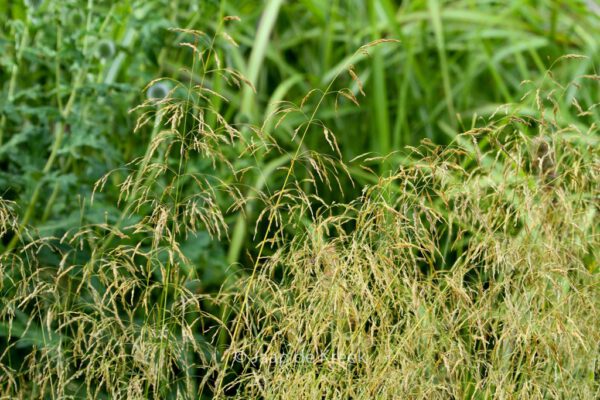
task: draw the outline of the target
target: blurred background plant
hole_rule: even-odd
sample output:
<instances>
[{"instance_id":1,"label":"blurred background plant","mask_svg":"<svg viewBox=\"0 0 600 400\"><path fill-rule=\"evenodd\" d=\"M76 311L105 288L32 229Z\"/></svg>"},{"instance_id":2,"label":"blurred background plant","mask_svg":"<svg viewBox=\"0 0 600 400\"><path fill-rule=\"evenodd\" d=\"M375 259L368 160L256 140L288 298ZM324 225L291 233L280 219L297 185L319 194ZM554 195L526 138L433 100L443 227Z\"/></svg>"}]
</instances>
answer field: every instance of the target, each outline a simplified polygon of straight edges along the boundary
<instances>
[{"instance_id":1,"label":"blurred background plant","mask_svg":"<svg viewBox=\"0 0 600 400\"><path fill-rule=\"evenodd\" d=\"M571 126L587 133L587 146L598 146L594 127L599 111L596 67L599 60L600 16L595 1L0 1L0 221L2 224L2 306L5 310L0 321L1 358L15 366L34 359L33 348L58 350L70 341L50 335L59 331L79 346L82 332L106 331L140 345L138 355L159 354L160 360L130 389L140 396L166 396L171 390L159 384L176 376L189 389L191 375L202 373L224 385L230 380L219 374L229 368L211 364L221 357L213 342L226 346L238 340L227 328L230 320L238 327L249 312L211 295L254 278L259 257L279 256L274 243L286 247L287 240L313 223L311 202L349 202L362 195L365 184L381 184L379 179L397 171L398 166L410 166L420 153L408 153L404 147L427 143L466 145L459 133L489 124L501 104L510 104L500 111L537 118L532 123L519 125L519 133L531 137L549 134L541 131L540 114L555 112L557 121L547 126L552 131ZM100 372L87 375L116 385L96 386L97 395L110 395L118 384L106 377L107 365L96 365L93 356L80 364ZM461 256L447 249L459 238L445 232L444 257L424 262L443 269ZM93 312L101 323L64 329L73 318L83 318L96 301L104 305ZM553 147L540 143L541 169L550 162ZM102 297L121 290L121 300L138 304L127 314L128 305ZM477 138L469 152L485 152L490 139ZM535 87L561 91L559 96L535 97ZM202 319L204 339L188 329ZM57 289L73 295L38 299L40 293L57 294ZM129 348L115 351L111 360L133 353ZM40 353L56 363L62 351ZM119 328L124 313L137 323ZM103 343L92 354L103 354L113 342ZM187 370L189 357L196 357L197 371ZM355 52L371 40L390 39ZM126 372L149 366L138 360ZM586 268L595 271L595 257L586 261ZM461 168L476 169L477 163L465 161ZM71 312L78 307L86 312L76 316ZM42 397L46 388L31 389ZM79 393L69 385L65 392Z\"/></svg>"}]
</instances>

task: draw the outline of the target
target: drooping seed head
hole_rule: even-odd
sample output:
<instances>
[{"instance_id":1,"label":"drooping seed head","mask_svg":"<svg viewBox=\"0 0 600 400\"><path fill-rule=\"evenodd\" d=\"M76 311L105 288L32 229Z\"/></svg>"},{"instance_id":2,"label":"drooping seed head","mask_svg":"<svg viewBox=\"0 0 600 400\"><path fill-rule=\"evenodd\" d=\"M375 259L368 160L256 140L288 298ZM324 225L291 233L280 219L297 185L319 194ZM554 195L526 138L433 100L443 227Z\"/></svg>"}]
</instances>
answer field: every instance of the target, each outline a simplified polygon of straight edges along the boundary
<instances>
[{"instance_id":1,"label":"drooping seed head","mask_svg":"<svg viewBox=\"0 0 600 400\"><path fill-rule=\"evenodd\" d=\"M116 50L115 45L113 41L107 39L103 39L97 43L96 52L97 57L101 59L109 59L114 57Z\"/></svg>"}]
</instances>

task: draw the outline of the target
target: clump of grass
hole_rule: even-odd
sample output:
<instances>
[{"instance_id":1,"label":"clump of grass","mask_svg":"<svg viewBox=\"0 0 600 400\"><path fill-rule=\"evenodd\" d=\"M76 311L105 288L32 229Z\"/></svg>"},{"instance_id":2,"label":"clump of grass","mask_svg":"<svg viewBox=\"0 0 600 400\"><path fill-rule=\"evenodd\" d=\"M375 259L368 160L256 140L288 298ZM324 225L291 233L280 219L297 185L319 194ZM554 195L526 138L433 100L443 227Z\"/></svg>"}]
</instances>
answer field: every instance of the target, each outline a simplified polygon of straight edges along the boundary
<instances>
[{"instance_id":1,"label":"clump of grass","mask_svg":"<svg viewBox=\"0 0 600 400\"><path fill-rule=\"evenodd\" d=\"M235 393L237 398L581 398L593 398L599 395L598 364L600 360L598 324L600 317L600 277L597 265L598 231L598 126L581 121L568 125L560 122L561 109L556 107L569 88L551 83L552 88L536 87L516 106L503 108L488 123L458 136L447 148L426 144L414 149L412 160L364 189L362 196L347 204L314 206L309 223L294 225L295 232L241 286L247 288L230 300L238 313L233 326L242 326L227 351L236 362L222 374L230 374L223 393ZM535 139L523 133L530 129L539 131ZM548 105L555 105L554 114L547 111Z\"/></svg>"},{"instance_id":2,"label":"clump of grass","mask_svg":"<svg viewBox=\"0 0 600 400\"><path fill-rule=\"evenodd\" d=\"M198 292L198 269L188 258L181 244L199 231L208 233L215 241L228 236L222 203L236 210L240 196L236 187L238 168L232 163L249 151L259 152L260 143L252 148L237 128L230 124L211 103L216 99L227 101L223 96L202 85L172 80L169 85L157 80L149 84L149 98L135 110L139 115L136 131L148 135L146 152L121 170L112 171L97 182L95 190L100 192L112 176L126 172L120 184L119 214L108 216L105 223L84 225L59 237L45 236L16 223L7 202L0 203L1 234L10 229L20 235L15 250L4 252L2 260L2 310L0 314L1 337L6 345L0 357L3 374L0 396L37 398L73 396L125 398L164 398L170 396L193 398L203 391L202 377L216 355L210 335L218 321L214 321L219 306L209 294ZM214 49L219 44L217 40L227 19L212 36L194 30L179 30L188 41L181 44L193 53L192 73L219 75L238 88L246 78L222 65ZM190 169L190 161L208 164L211 174ZM209 47L199 46L207 40Z\"/></svg>"},{"instance_id":3,"label":"clump of grass","mask_svg":"<svg viewBox=\"0 0 600 400\"><path fill-rule=\"evenodd\" d=\"M0 234L19 232L13 246L1 256L0 330L3 349L0 355L0 398L84 397L99 398L387 398L404 397L465 398L526 397L537 398L594 397L599 394L598 359L599 276L596 261L598 242L598 134L587 98L568 107L572 85L563 88L551 79L533 84L521 102L499 108L491 118L457 137L448 148L425 142L405 157L373 158L345 164L334 132L319 117L325 102L356 104L363 85L350 60L323 91L311 90L299 105L278 102L262 127L232 123L218 105L232 100L207 85L217 77L232 90L255 91L252 81L228 66L218 52L221 45L235 46L225 27L236 18L225 17L211 35L190 29L178 30L194 58L186 80L153 80L147 87L148 99L133 111L139 114L135 131L146 138L142 156L97 181L95 195L113 180L119 188L118 211L106 216L104 223L84 224L58 237L44 235L16 221L12 203L0 201ZM203 290L201 270L188 256L202 233L232 248L232 276L215 293ZM345 190L340 180L355 176L369 181L358 198L342 203L326 201L323 193ZM256 222L249 268L236 264L244 231L230 216ZM394 159L403 163L389 175L371 173L376 162L389 164ZM355 88L335 89L336 78L346 71ZM318 136L329 148L313 148L308 138ZM379 42L362 47L359 56ZM595 84L596 75L584 77Z\"/></svg>"}]
</instances>

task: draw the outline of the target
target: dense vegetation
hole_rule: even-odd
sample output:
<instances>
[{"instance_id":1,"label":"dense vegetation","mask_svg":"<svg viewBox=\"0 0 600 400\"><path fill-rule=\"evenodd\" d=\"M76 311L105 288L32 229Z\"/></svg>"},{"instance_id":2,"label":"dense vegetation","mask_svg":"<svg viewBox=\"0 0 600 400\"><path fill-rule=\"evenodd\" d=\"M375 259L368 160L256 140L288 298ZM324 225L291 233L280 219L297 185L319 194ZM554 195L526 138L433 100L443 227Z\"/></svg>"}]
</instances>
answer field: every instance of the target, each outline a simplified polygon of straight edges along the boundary
<instances>
[{"instance_id":1,"label":"dense vegetation","mask_svg":"<svg viewBox=\"0 0 600 400\"><path fill-rule=\"evenodd\" d=\"M594 1L332 1L266 2L188 1L0 0L0 399L57 398L434 398L444 399L537 398L596 398L600 396L600 269L598 265L600 193L600 75L600 6Z\"/></svg>"}]
</instances>

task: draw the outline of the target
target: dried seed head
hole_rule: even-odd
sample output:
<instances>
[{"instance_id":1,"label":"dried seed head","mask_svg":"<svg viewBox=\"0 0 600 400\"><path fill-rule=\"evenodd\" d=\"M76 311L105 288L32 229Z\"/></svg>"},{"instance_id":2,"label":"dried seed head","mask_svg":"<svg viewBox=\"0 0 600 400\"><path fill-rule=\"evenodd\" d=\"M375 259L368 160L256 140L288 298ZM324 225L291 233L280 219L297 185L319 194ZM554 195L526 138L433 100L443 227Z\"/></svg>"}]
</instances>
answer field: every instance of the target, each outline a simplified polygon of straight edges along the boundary
<instances>
[{"instance_id":1,"label":"dried seed head","mask_svg":"<svg viewBox=\"0 0 600 400\"><path fill-rule=\"evenodd\" d=\"M163 82L158 82L150 86L150 87L147 91L147 97L152 100L159 100L167 97L169 93L170 89L170 87L167 83Z\"/></svg>"},{"instance_id":2,"label":"dried seed head","mask_svg":"<svg viewBox=\"0 0 600 400\"><path fill-rule=\"evenodd\" d=\"M103 39L98 42L96 48L96 54L98 58L103 59L109 59L114 57L116 50L115 45L113 41L107 39Z\"/></svg>"}]
</instances>

